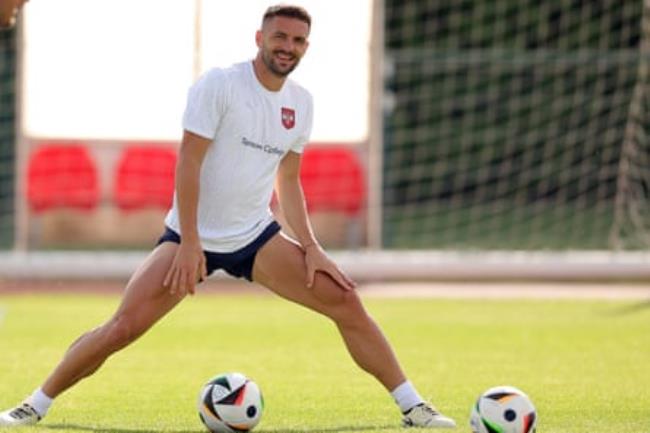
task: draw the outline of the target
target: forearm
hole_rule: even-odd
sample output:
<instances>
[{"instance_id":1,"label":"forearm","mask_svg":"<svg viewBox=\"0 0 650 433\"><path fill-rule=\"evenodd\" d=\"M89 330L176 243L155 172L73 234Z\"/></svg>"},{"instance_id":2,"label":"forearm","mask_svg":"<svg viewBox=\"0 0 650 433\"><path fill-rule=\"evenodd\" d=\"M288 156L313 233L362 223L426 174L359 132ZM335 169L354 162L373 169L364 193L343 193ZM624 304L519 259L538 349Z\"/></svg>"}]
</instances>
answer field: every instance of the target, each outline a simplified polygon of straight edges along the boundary
<instances>
[{"instance_id":1,"label":"forearm","mask_svg":"<svg viewBox=\"0 0 650 433\"><path fill-rule=\"evenodd\" d=\"M286 220L305 251L305 263L307 274L306 286L312 288L317 270L323 272L333 278L343 290L353 290L356 284L341 271L318 244L313 232L308 216L304 196L300 182L294 171L288 170L292 174L278 180L279 202Z\"/></svg>"},{"instance_id":2,"label":"forearm","mask_svg":"<svg viewBox=\"0 0 650 433\"><path fill-rule=\"evenodd\" d=\"M191 158L183 156L181 152L176 173L176 192L181 234L183 241L199 241L197 225L198 199L199 195L200 161L196 161Z\"/></svg>"},{"instance_id":3,"label":"forearm","mask_svg":"<svg viewBox=\"0 0 650 433\"><path fill-rule=\"evenodd\" d=\"M304 247L317 243L314 233L309 220L302 188L299 182L286 181L281 183L279 202L285 218L301 245Z\"/></svg>"}]
</instances>

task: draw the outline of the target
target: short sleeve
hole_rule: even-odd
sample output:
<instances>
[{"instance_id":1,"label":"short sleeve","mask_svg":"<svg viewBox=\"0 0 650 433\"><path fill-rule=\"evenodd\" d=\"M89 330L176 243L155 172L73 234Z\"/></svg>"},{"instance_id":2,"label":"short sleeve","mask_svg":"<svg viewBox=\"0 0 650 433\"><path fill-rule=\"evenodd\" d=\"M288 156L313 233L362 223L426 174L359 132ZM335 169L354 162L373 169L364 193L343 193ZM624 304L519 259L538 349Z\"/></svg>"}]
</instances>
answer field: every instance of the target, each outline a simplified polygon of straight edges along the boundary
<instances>
[{"instance_id":1,"label":"short sleeve","mask_svg":"<svg viewBox=\"0 0 650 433\"><path fill-rule=\"evenodd\" d=\"M305 107L305 116L303 122L302 121L303 128L300 134L291 147L291 151L298 153L302 153L306 145L310 139L313 123L313 100L311 95L307 93Z\"/></svg>"},{"instance_id":2,"label":"short sleeve","mask_svg":"<svg viewBox=\"0 0 650 433\"><path fill-rule=\"evenodd\" d=\"M200 77L190 89L188 93L187 103L183 117L183 129L203 137L213 139L215 136L225 110L226 81L223 71L219 69L213 69Z\"/></svg>"}]
</instances>

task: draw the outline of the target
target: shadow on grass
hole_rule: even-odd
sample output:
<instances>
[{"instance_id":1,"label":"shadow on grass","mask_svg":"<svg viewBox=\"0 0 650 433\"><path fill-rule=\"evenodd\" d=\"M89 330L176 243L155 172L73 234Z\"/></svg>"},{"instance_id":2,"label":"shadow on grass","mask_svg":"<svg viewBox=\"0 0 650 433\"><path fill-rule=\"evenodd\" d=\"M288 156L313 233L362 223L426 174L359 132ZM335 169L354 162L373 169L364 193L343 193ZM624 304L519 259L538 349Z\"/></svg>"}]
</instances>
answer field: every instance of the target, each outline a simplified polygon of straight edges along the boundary
<instances>
[{"instance_id":1,"label":"shadow on grass","mask_svg":"<svg viewBox=\"0 0 650 433\"><path fill-rule=\"evenodd\" d=\"M356 432L388 430L394 430L399 427L396 425L386 425L382 426L346 426L323 428L304 428L274 429L268 429L254 430L258 433L333 433Z\"/></svg>"},{"instance_id":2,"label":"shadow on grass","mask_svg":"<svg viewBox=\"0 0 650 433\"><path fill-rule=\"evenodd\" d=\"M82 431L97 433L191 433L206 433L205 429L185 430L151 429L152 430L140 429L114 428L68 424L53 424L49 425L42 425L41 427L53 430L59 430ZM384 425L382 426L347 426L318 428L314 427L310 428L289 428L265 429L253 430L257 433L335 433L356 432L389 430L393 430L399 427L395 425Z\"/></svg>"},{"instance_id":3,"label":"shadow on grass","mask_svg":"<svg viewBox=\"0 0 650 433\"><path fill-rule=\"evenodd\" d=\"M205 433L206 431L198 428L195 430L180 430L158 429L141 429L115 428L96 426L91 426L72 424L50 424L48 425L39 425L39 427L52 430L67 430L72 431L102 433L158 433L162 432L169 433Z\"/></svg>"},{"instance_id":4,"label":"shadow on grass","mask_svg":"<svg viewBox=\"0 0 650 433\"><path fill-rule=\"evenodd\" d=\"M644 300L646 301L641 301L633 304L620 307L610 313L612 315L616 316L621 315L625 315L637 313L646 310L650 309L650 300Z\"/></svg>"}]
</instances>

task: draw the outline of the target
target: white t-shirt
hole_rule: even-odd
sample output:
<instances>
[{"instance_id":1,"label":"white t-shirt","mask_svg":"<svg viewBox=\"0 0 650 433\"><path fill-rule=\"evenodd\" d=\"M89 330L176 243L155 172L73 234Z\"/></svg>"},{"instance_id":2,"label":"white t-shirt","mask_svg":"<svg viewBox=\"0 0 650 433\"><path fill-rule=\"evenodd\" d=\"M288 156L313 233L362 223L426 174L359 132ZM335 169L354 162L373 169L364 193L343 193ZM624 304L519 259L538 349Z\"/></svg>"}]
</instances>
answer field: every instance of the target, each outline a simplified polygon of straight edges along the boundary
<instances>
[{"instance_id":1,"label":"white t-shirt","mask_svg":"<svg viewBox=\"0 0 650 433\"><path fill-rule=\"evenodd\" d=\"M212 139L201 168L198 208L198 231L204 251L233 252L252 242L273 221L269 207L279 162L288 151L301 153L310 136L313 116L312 97L306 90L290 80L286 80L280 91L272 92L263 87L254 73L252 60L223 69L216 68L207 72L191 87L183 119L183 129L203 137ZM167 226L179 233L180 228L176 196L174 203L165 220Z\"/></svg>"}]
</instances>

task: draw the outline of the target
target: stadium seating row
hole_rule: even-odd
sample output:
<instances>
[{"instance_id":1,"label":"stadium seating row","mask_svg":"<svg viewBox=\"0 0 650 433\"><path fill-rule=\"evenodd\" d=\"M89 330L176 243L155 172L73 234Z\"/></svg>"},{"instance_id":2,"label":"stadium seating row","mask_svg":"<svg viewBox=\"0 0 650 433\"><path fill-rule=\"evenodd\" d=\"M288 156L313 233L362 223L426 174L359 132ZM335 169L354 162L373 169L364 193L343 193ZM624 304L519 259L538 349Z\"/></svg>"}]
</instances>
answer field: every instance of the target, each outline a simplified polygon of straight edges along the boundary
<instances>
[{"instance_id":1,"label":"stadium seating row","mask_svg":"<svg viewBox=\"0 0 650 433\"><path fill-rule=\"evenodd\" d=\"M91 210L97 206L100 200L100 185L96 164L87 147L82 144L70 143L44 144L39 145L31 154L28 163L27 196L30 209L35 213L41 213L51 209L64 208ZM364 170L355 151L350 146L318 144L307 146L303 157L301 171L301 179L307 202L309 212L326 211L338 211L350 216L358 215L363 208L366 194ZM115 168L112 189L112 200L119 209L126 211L148 208L167 208L171 205L174 187L174 175L176 160L176 150L170 147L152 144L132 144L124 148Z\"/></svg>"}]
</instances>

